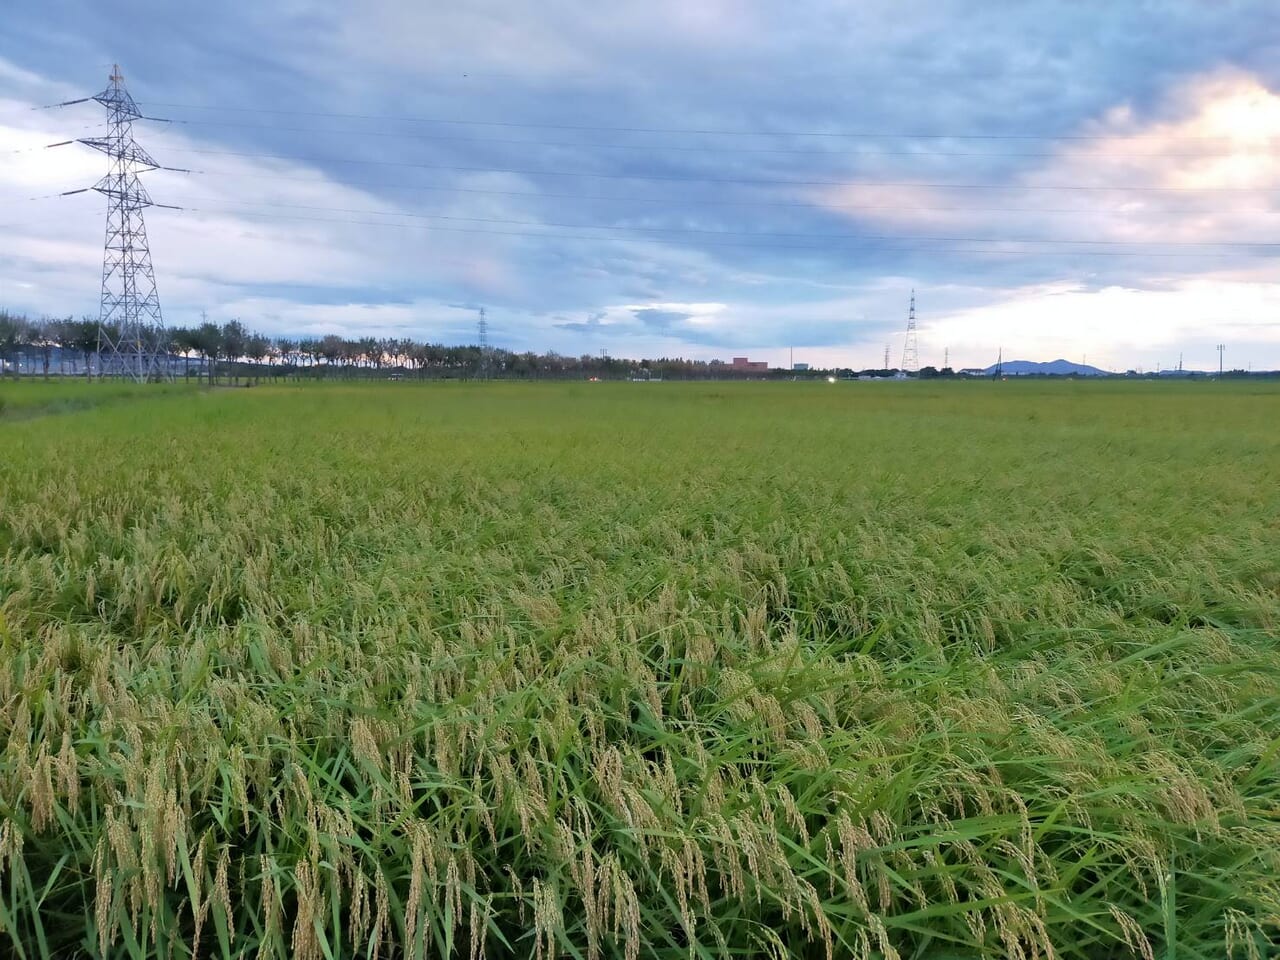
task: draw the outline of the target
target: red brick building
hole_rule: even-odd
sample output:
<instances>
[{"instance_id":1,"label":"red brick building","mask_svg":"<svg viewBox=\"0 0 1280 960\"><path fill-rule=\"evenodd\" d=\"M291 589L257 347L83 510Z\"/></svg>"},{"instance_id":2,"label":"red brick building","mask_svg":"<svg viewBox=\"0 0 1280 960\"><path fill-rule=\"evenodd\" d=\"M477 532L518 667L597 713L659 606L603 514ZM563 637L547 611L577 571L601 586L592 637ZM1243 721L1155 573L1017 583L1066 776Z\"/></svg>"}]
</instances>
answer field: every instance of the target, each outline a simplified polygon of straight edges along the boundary
<instances>
[{"instance_id":1,"label":"red brick building","mask_svg":"<svg viewBox=\"0 0 1280 960\"><path fill-rule=\"evenodd\" d=\"M768 363L764 361L751 361L746 357L734 357L730 366L736 372L750 372L763 373L768 371L769 367Z\"/></svg>"}]
</instances>

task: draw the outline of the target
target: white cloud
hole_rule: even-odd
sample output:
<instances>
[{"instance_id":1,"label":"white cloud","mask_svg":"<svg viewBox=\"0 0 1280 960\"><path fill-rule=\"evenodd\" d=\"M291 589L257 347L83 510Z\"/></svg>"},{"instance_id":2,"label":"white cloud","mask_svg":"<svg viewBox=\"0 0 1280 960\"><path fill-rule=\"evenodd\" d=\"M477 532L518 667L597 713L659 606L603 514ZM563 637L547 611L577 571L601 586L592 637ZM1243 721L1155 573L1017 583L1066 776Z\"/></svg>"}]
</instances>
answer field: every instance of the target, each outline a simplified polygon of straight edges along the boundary
<instances>
[{"instance_id":1,"label":"white cloud","mask_svg":"<svg viewBox=\"0 0 1280 960\"><path fill-rule=\"evenodd\" d=\"M146 128L139 124L138 135L159 162L208 166L210 175L150 172L145 179L154 200L183 206L186 211L148 210L147 229L161 297L173 323L187 323L202 306L227 312L253 298L252 289L272 285L355 292L403 283L407 276L422 284L461 285L477 290L504 291L515 283L502 256L502 239L427 231L425 221L404 217L405 210L367 191L346 185L302 162L206 154L212 145L178 130ZM94 311L101 267L104 199L93 193L62 197L55 194L95 184L106 168L103 156L77 143L46 150L47 144L100 131L91 104L58 111L31 111L23 100L0 100L0 141L14 148L0 167L0 192L7 243L0 265L0 297L9 299L5 305L38 312Z\"/></svg>"},{"instance_id":2,"label":"white cloud","mask_svg":"<svg viewBox=\"0 0 1280 960\"><path fill-rule=\"evenodd\" d=\"M922 342L949 345L953 357L968 365L987 365L1001 348L1005 358L1051 359L1060 357L1079 361L1086 353L1090 363L1108 369L1176 364L1182 345L1193 348L1185 357L1187 367L1217 367L1210 341L1231 341L1233 357L1264 357L1280 354L1280 325L1258 320L1280 314L1280 284L1243 284L1196 278L1165 292L1118 287L1087 291L1067 284L1021 290L998 302L924 322L920 332Z\"/></svg>"},{"instance_id":3,"label":"white cloud","mask_svg":"<svg viewBox=\"0 0 1280 960\"><path fill-rule=\"evenodd\" d=\"M1077 267L1064 267L1062 282L991 289L984 305L922 316L921 339L950 346L954 362L986 365L1003 344L1006 357L1077 359L1087 351L1104 367L1175 362L1178 342L1200 349L1217 338L1236 341L1236 355L1252 354L1260 365L1280 366L1280 294L1266 249L1210 246L1217 241L1275 243L1280 204L1280 156L1272 149L1280 136L1280 97L1251 75L1226 69L1193 79L1171 92L1162 112L1173 119L1146 120L1131 106L1121 105L1078 132L1085 139L1069 140L1042 164L997 191L981 191L979 196L927 186L871 187L851 185L809 193L816 205L863 225L928 235L1051 238L1100 241L1077 249L1123 255L1157 251L1154 246L1130 247L1131 243L1159 245L1158 254L1114 261L1135 266L1129 273L1104 259L1105 275L1126 278L1102 285ZM1016 262L1022 250L1064 249L1059 247L1007 245L1009 262ZM1216 355L1187 357L1186 362L1216 367ZM1044 189L1051 187L1109 187L1128 184L1134 190Z\"/></svg>"},{"instance_id":4,"label":"white cloud","mask_svg":"<svg viewBox=\"0 0 1280 960\"><path fill-rule=\"evenodd\" d=\"M1280 97L1251 75L1229 70L1195 78L1169 93L1170 109L1179 112L1176 120L1142 120L1130 106L1119 106L1077 132L1082 139L1066 139L1042 163L1011 179L1003 189L966 192L935 186L871 186L852 184L807 192L815 205L858 223L955 234L1136 242L1159 244L1270 239L1274 234L1280 173L1280 156L1272 149L1280 134ZM1200 272L1204 266L1193 261L1188 272Z\"/></svg>"}]
</instances>

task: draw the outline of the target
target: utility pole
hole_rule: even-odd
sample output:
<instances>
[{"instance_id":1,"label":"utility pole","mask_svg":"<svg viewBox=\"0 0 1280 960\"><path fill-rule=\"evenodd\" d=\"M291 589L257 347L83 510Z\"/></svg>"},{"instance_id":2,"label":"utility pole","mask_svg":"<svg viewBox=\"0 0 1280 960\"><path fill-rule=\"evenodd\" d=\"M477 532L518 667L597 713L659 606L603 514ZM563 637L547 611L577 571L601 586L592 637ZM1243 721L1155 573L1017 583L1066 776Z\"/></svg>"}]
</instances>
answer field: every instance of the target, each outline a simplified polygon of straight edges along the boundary
<instances>
[{"instance_id":1,"label":"utility pole","mask_svg":"<svg viewBox=\"0 0 1280 960\"><path fill-rule=\"evenodd\" d=\"M216 345L210 345L215 347L213 353L206 353L206 362L208 366L207 375L208 382L211 387L214 382L214 375L216 360ZM208 320L206 310L202 309L200 315L202 328L207 324ZM200 334L202 340L204 336L203 328Z\"/></svg>"},{"instance_id":2,"label":"utility pole","mask_svg":"<svg viewBox=\"0 0 1280 960\"><path fill-rule=\"evenodd\" d=\"M99 376L111 373L142 382L159 379L172 380L166 336L142 211L148 207L182 208L153 203L138 175L156 169L177 170L161 166L133 139L132 121L157 118L144 117L125 85L119 66L114 64L107 89L97 95L57 104L63 106L94 100L107 109L107 135L50 145L59 146L78 141L103 153L110 159L108 173L92 187L64 192L68 195L92 189L108 198L100 303L98 348Z\"/></svg>"},{"instance_id":3,"label":"utility pole","mask_svg":"<svg viewBox=\"0 0 1280 960\"><path fill-rule=\"evenodd\" d=\"M1219 343L1216 348L1219 354L1219 375L1222 376L1224 371L1224 358L1225 344Z\"/></svg>"}]
</instances>

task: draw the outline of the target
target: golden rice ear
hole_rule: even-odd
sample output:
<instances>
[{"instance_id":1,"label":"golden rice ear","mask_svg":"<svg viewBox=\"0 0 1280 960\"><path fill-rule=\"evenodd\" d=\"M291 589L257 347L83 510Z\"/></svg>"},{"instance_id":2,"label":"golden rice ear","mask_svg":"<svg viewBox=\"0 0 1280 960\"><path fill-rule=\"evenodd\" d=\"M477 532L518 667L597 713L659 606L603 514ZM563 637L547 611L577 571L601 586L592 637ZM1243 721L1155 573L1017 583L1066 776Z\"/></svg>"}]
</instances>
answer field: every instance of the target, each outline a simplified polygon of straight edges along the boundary
<instances>
[{"instance_id":1,"label":"golden rice ear","mask_svg":"<svg viewBox=\"0 0 1280 960\"><path fill-rule=\"evenodd\" d=\"M293 955L300 960L318 960L324 955L317 935L317 923L323 921L325 902L316 867L309 860L299 859L294 872L294 887L296 899L296 914L293 927L292 944Z\"/></svg>"}]
</instances>

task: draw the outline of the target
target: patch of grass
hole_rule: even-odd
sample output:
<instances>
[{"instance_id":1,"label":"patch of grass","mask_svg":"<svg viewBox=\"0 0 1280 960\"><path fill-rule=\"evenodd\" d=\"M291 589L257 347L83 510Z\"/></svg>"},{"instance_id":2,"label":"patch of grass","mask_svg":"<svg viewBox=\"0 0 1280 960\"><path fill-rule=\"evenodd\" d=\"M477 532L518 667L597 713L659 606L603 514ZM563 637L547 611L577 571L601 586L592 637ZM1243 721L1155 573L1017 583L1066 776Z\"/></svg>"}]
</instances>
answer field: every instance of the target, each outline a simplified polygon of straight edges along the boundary
<instances>
[{"instance_id":1,"label":"patch of grass","mask_svg":"<svg viewBox=\"0 0 1280 960\"><path fill-rule=\"evenodd\" d=\"M1229 384L944 384L522 385L494 383L261 389L172 396L0 429L0 933L17 956L541 956L1202 957L1271 955L1280 917L1280 484L1280 390Z\"/></svg>"},{"instance_id":2,"label":"patch of grass","mask_svg":"<svg viewBox=\"0 0 1280 960\"><path fill-rule=\"evenodd\" d=\"M0 419L18 419L85 410L107 403L152 398L178 393L189 393L194 389L191 385L180 382L171 384L141 384L116 380L98 381L67 377L41 379L28 377L24 379L0 378Z\"/></svg>"}]
</instances>

